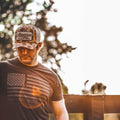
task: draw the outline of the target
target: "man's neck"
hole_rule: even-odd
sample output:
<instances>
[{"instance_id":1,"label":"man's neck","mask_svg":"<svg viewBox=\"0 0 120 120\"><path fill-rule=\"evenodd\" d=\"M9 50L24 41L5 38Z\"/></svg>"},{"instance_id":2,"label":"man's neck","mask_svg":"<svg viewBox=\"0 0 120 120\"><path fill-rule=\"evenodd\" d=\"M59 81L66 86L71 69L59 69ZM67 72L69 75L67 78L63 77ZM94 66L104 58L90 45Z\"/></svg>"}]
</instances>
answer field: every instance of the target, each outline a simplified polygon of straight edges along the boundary
<instances>
[{"instance_id":1,"label":"man's neck","mask_svg":"<svg viewBox=\"0 0 120 120\"><path fill-rule=\"evenodd\" d=\"M29 63L26 63L21 61L19 57L18 56L18 60L23 64L27 66L36 66L38 64L38 60L36 58L33 62Z\"/></svg>"},{"instance_id":2,"label":"man's neck","mask_svg":"<svg viewBox=\"0 0 120 120\"><path fill-rule=\"evenodd\" d=\"M26 64L28 63L24 63L20 62L23 64L27 66L36 66L38 63L38 61L34 62L36 63Z\"/></svg>"}]
</instances>

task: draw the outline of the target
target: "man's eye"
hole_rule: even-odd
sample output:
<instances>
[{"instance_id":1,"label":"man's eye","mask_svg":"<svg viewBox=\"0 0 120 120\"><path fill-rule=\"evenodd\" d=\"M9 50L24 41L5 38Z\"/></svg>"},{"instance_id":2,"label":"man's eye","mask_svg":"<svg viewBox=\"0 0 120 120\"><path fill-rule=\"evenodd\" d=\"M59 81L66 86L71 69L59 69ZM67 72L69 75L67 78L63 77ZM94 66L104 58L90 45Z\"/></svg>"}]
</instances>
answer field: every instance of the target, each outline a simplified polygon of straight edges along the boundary
<instances>
[{"instance_id":1,"label":"man's eye","mask_svg":"<svg viewBox=\"0 0 120 120\"><path fill-rule=\"evenodd\" d=\"M20 47L17 49L21 50L24 48Z\"/></svg>"},{"instance_id":2,"label":"man's eye","mask_svg":"<svg viewBox=\"0 0 120 120\"><path fill-rule=\"evenodd\" d=\"M20 47L17 49L21 51L25 49L26 48Z\"/></svg>"}]
</instances>

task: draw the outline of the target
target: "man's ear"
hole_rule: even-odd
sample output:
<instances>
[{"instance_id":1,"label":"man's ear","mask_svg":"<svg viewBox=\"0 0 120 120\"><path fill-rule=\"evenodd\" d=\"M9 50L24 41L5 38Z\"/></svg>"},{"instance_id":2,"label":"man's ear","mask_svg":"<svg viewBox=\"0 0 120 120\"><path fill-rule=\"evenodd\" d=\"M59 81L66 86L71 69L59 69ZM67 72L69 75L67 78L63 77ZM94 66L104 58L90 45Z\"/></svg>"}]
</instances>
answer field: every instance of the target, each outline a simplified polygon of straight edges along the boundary
<instances>
[{"instance_id":1,"label":"man's ear","mask_svg":"<svg viewBox=\"0 0 120 120\"><path fill-rule=\"evenodd\" d=\"M37 50L40 51L41 47L42 49L43 43L41 41L39 44L38 42Z\"/></svg>"}]
</instances>

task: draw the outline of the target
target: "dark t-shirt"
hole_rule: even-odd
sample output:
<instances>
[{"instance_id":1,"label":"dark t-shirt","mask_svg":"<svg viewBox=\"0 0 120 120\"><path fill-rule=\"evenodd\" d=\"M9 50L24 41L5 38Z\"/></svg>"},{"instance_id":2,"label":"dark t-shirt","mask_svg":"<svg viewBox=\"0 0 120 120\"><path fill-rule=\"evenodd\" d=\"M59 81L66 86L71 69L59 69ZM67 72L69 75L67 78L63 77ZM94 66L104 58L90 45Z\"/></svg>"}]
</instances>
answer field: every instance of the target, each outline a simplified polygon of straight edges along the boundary
<instances>
[{"instance_id":1,"label":"dark t-shirt","mask_svg":"<svg viewBox=\"0 0 120 120\"><path fill-rule=\"evenodd\" d=\"M62 99L64 99L63 98L60 81L59 80L55 73L54 73L50 70L41 64L39 63L38 65L30 67L31 66L26 66L19 62L18 58L14 58L7 61L1 62L0 63L0 94L8 96L10 99L11 100L15 102L17 106L17 112L21 118L21 120L48 120L48 115L49 105L50 101L58 101Z\"/></svg>"}]
</instances>

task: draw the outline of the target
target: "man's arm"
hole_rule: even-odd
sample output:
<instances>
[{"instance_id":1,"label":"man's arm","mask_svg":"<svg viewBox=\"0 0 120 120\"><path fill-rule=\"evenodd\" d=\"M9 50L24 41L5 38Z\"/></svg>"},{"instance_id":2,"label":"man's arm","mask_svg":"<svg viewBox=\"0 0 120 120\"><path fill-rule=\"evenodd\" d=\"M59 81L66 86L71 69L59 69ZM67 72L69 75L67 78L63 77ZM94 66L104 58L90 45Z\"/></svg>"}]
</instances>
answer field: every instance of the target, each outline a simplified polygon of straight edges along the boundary
<instances>
[{"instance_id":1,"label":"man's arm","mask_svg":"<svg viewBox=\"0 0 120 120\"><path fill-rule=\"evenodd\" d=\"M52 101L52 107L56 120L69 120L68 114L64 101L64 99L63 99L59 101Z\"/></svg>"}]
</instances>

